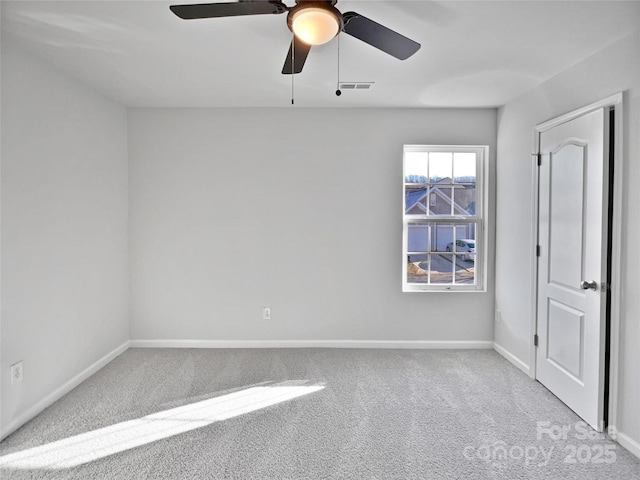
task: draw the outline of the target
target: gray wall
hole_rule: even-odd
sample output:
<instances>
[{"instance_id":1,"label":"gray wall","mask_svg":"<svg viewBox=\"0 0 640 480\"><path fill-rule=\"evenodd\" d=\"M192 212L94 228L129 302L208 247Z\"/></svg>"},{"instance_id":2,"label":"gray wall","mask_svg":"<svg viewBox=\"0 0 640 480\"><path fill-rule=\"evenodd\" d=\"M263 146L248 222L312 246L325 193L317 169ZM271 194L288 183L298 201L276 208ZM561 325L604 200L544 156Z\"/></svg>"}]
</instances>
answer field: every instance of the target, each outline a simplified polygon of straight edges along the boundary
<instances>
[{"instance_id":1,"label":"gray wall","mask_svg":"<svg viewBox=\"0 0 640 480\"><path fill-rule=\"evenodd\" d=\"M532 342L530 332L531 310L531 284L532 274L529 256L533 248L532 235L534 221L531 208L533 170L530 156L533 146L533 129L536 124L587 105L621 91L625 91L624 106L624 175L622 225L623 230L622 249L621 361L619 419L617 427L640 446L640 415L636 412L640 401L640 299L637 276L640 265L637 246L640 235L640 218L637 207L640 203L640 73L640 34L636 32L599 53L579 63L520 98L509 103L499 110L498 129L497 239L496 244L496 307L502 311L502 321L495 324L495 342L528 367Z\"/></svg>"},{"instance_id":2,"label":"gray wall","mask_svg":"<svg viewBox=\"0 0 640 480\"><path fill-rule=\"evenodd\" d=\"M129 339L128 288L126 110L18 51L2 42L2 172L1 203L2 261L0 270L2 284L1 393L1 420L2 432L80 372ZM24 382L10 387L9 366L20 359L24 365Z\"/></svg>"},{"instance_id":3,"label":"gray wall","mask_svg":"<svg viewBox=\"0 0 640 480\"><path fill-rule=\"evenodd\" d=\"M131 339L260 340L372 340L491 341L493 337L493 268L489 268L488 293L401 293L402 144L489 144L493 188L496 127L496 110L298 109L276 109L130 109L129 116L131 267ZM272 306L272 321L262 321L262 306ZM487 263L495 262L491 251Z\"/></svg>"}]
</instances>

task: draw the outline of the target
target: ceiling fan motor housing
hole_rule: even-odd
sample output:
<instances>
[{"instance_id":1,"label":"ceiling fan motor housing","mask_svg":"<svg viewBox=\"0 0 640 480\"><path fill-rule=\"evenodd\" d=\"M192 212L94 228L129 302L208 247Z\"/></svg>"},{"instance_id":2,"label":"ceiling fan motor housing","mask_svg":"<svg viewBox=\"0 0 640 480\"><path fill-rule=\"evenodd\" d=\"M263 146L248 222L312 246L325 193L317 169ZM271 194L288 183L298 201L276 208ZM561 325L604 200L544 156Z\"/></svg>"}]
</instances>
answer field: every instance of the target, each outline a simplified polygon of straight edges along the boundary
<instances>
[{"instance_id":1,"label":"ceiling fan motor housing","mask_svg":"<svg viewBox=\"0 0 640 480\"><path fill-rule=\"evenodd\" d=\"M290 9L287 18L287 25L290 31L296 35L300 40L306 43L315 44L325 43L342 31L344 24L342 15L339 10L334 7L337 0L318 1L308 0L296 0L296 5ZM305 39L300 37L294 29L294 22L305 14L313 11L323 14L327 14L334 19L337 25L337 30L333 36L319 43L305 42Z\"/></svg>"}]
</instances>

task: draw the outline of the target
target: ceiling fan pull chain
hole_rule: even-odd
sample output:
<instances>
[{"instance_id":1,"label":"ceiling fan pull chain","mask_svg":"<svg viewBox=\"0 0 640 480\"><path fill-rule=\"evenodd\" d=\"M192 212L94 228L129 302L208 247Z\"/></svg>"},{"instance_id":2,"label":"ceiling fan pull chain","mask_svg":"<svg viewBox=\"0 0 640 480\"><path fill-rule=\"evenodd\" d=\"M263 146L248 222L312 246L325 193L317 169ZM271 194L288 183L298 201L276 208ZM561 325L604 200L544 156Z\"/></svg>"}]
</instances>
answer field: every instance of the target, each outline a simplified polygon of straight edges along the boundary
<instances>
[{"instance_id":1,"label":"ceiling fan pull chain","mask_svg":"<svg viewBox=\"0 0 640 480\"><path fill-rule=\"evenodd\" d=\"M337 97L341 95L340 84L340 35L338 35L337 38L337 89L335 93Z\"/></svg>"},{"instance_id":2,"label":"ceiling fan pull chain","mask_svg":"<svg viewBox=\"0 0 640 480\"><path fill-rule=\"evenodd\" d=\"M294 84L295 56L295 34L292 34L291 55L292 59L291 64L291 104L294 105Z\"/></svg>"}]
</instances>

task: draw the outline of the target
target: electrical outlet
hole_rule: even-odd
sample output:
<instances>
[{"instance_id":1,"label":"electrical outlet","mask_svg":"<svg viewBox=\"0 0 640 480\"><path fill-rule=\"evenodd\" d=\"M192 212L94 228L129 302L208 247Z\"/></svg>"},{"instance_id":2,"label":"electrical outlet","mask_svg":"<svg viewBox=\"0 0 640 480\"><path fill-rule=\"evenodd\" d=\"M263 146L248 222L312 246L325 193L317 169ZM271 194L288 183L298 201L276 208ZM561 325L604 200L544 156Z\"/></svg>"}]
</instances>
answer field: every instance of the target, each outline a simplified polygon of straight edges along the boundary
<instances>
[{"instance_id":1,"label":"electrical outlet","mask_svg":"<svg viewBox=\"0 0 640 480\"><path fill-rule=\"evenodd\" d=\"M11 385L15 385L21 383L23 379L23 365L22 361L20 361L10 366L11 372Z\"/></svg>"},{"instance_id":2,"label":"electrical outlet","mask_svg":"<svg viewBox=\"0 0 640 480\"><path fill-rule=\"evenodd\" d=\"M495 317L494 319L496 323L500 323L502 320L501 310L497 309L495 311Z\"/></svg>"},{"instance_id":3,"label":"electrical outlet","mask_svg":"<svg viewBox=\"0 0 640 480\"><path fill-rule=\"evenodd\" d=\"M263 307L263 320L271 320L271 308L269 307Z\"/></svg>"}]
</instances>

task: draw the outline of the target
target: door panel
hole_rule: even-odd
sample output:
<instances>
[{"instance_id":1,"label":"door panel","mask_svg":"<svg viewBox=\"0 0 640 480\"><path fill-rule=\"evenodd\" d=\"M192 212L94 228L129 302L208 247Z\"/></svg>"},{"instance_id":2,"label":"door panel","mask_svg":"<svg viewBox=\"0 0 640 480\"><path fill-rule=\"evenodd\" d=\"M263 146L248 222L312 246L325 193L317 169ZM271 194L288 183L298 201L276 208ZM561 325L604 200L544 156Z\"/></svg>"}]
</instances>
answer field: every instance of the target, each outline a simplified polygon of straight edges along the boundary
<instances>
[{"instance_id":1,"label":"door panel","mask_svg":"<svg viewBox=\"0 0 640 480\"><path fill-rule=\"evenodd\" d=\"M547 359L558 367L564 369L566 373L573 376L575 380L582 381L584 350L584 313L560 302L549 299L548 326Z\"/></svg>"},{"instance_id":2,"label":"door panel","mask_svg":"<svg viewBox=\"0 0 640 480\"><path fill-rule=\"evenodd\" d=\"M606 273L604 268L606 257L603 253L605 224L603 214L603 187L605 160L604 147L605 110L600 109L540 133L540 151L543 159L540 168L539 215L538 306L537 330L539 340L536 365L537 379L563 401L596 430L601 430L603 397L604 313L604 293L601 287ZM596 290L582 288L581 281L596 281Z\"/></svg>"},{"instance_id":3,"label":"door panel","mask_svg":"<svg viewBox=\"0 0 640 480\"><path fill-rule=\"evenodd\" d=\"M549 232L549 282L575 289L579 285L583 275L582 264L584 243L582 226L583 220L584 186L584 166L586 154L586 145L566 144L554 151L549 173L550 179L550 202L549 222L553 227Z\"/></svg>"}]
</instances>

